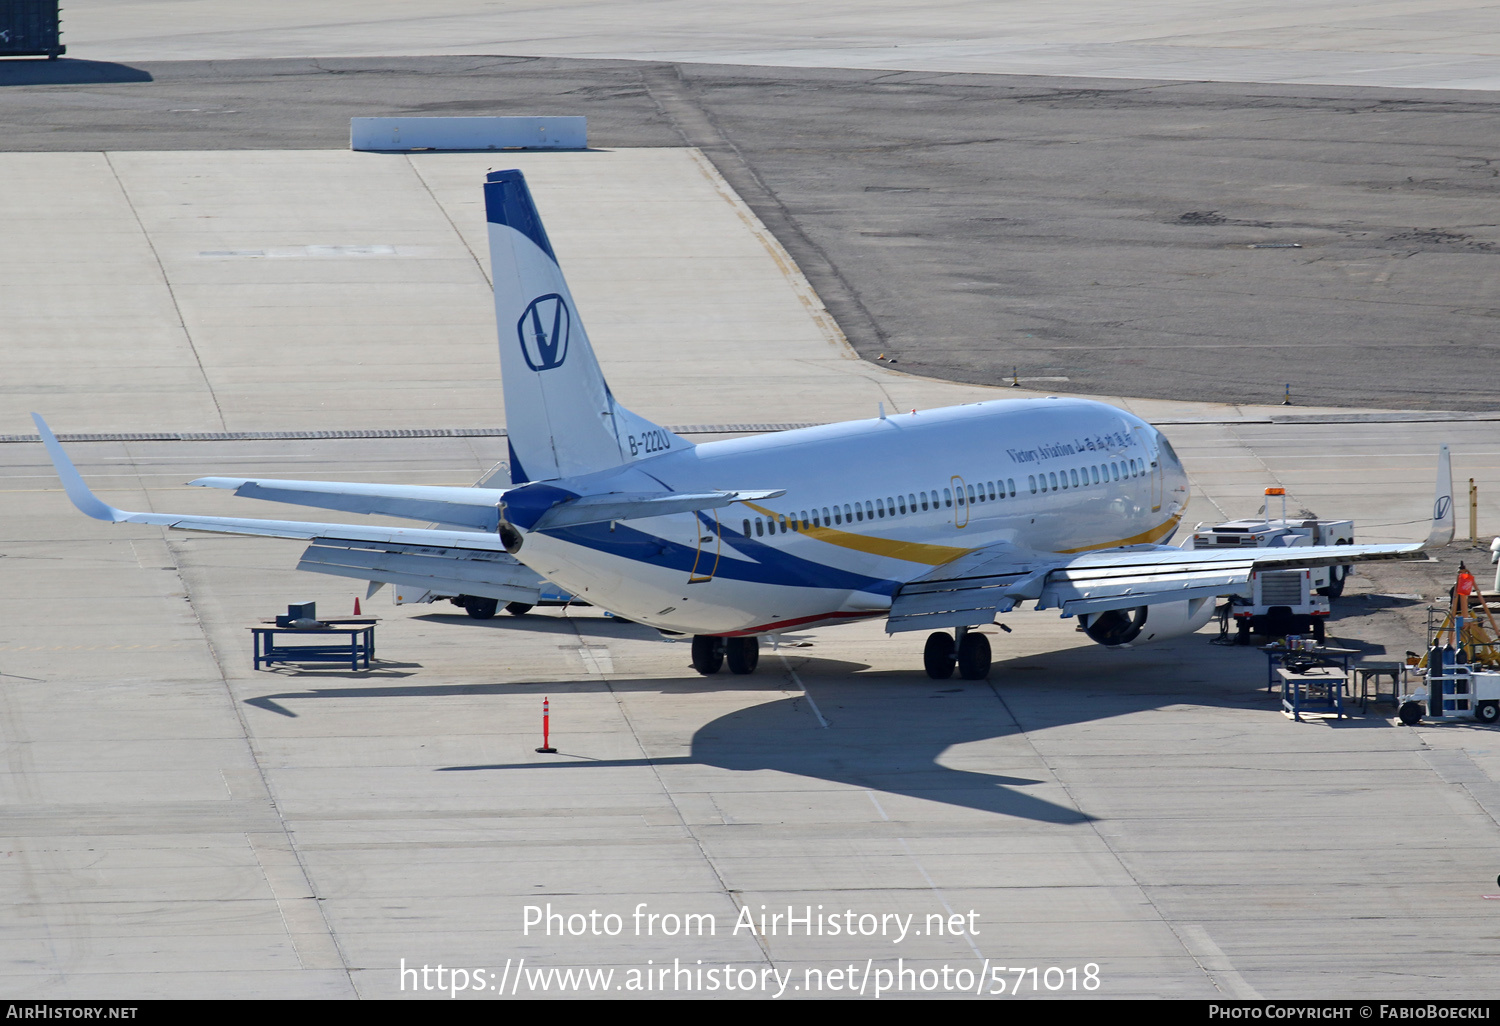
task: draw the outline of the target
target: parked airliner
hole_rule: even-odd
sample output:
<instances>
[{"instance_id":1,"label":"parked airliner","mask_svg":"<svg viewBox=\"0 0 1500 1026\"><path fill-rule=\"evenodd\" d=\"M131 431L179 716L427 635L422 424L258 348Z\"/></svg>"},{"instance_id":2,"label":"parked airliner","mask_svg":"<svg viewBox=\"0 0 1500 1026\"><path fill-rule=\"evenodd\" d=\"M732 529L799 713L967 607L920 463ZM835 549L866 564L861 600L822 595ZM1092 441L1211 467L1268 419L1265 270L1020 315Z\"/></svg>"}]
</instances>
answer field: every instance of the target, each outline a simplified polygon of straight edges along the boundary
<instances>
[{"instance_id":1,"label":"parked airliner","mask_svg":"<svg viewBox=\"0 0 1500 1026\"><path fill-rule=\"evenodd\" d=\"M1197 551L1168 546L1189 501L1188 477L1166 437L1147 422L1103 402L1056 398L993 401L694 445L622 407L609 390L521 172L490 172L484 184L510 453L510 487L435 487L214 477L192 482L278 502L410 519L436 526L398 528L131 512L106 505L89 490L40 416L35 421L72 501L86 514L103 520L309 540L300 568L522 604L536 601L538 575L591 604L662 631L693 635L693 663L700 673L754 671L760 636L868 618L884 618L888 632L929 630L923 662L930 677L983 678L992 663L987 637L973 630L1025 601L1078 618L1089 638L1110 647L1177 637L1205 625L1218 597L1243 592L1252 571L1420 556L1421 544ZM1452 537L1451 478L1443 465L1429 546Z\"/></svg>"}]
</instances>

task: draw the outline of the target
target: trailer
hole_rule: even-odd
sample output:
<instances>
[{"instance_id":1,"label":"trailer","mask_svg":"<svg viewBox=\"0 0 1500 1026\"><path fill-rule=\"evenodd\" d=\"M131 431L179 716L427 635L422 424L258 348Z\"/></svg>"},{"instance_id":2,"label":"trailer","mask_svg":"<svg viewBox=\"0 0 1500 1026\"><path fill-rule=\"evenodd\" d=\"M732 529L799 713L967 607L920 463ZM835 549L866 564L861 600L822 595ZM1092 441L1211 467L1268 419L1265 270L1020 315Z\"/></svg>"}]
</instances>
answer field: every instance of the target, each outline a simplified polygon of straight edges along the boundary
<instances>
[{"instance_id":1,"label":"trailer","mask_svg":"<svg viewBox=\"0 0 1500 1026\"><path fill-rule=\"evenodd\" d=\"M1324 640L1332 601L1340 597L1353 566L1346 564L1329 567L1269 570L1252 573L1243 593L1230 597L1228 616L1235 620L1237 644L1249 644L1253 635L1276 638L1310 634L1318 641ZM1254 548L1288 548L1328 545L1352 545L1354 541L1354 521L1307 518L1288 519L1283 512L1282 518L1236 520L1209 527L1200 524L1184 547L1193 549ZM1267 489L1267 496L1283 493L1281 489Z\"/></svg>"},{"instance_id":2,"label":"trailer","mask_svg":"<svg viewBox=\"0 0 1500 1026\"><path fill-rule=\"evenodd\" d=\"M1420 685L1400 698L1398 717L1406 725L1415 725L1423 719L1473 719L1489 725L1500 721L1500 627L1472 573L1461 562L1448 609L1435 629L1430 615L1426 650L1413 668Z\"/></svg>"},{"instance_id":3,"label":"trailer","mask_svg":"<svg viewBox=\"0 0 1500 1026\"><path fill-rule=\"evenodd\" d=\"M1414 726L1422 720L1472 719L1485 724L1493 724L1500 720L1500 672L1485 670L1476 665L1454 662L1454 649L1437 649L1429 658L1429 665L1439 659L1449 660L1438 665L1438 672L1429 671L1421 680L1422 684L1410 692L1401 696L1398 712L1401 723Z\"/></svg>"}]
</instances>

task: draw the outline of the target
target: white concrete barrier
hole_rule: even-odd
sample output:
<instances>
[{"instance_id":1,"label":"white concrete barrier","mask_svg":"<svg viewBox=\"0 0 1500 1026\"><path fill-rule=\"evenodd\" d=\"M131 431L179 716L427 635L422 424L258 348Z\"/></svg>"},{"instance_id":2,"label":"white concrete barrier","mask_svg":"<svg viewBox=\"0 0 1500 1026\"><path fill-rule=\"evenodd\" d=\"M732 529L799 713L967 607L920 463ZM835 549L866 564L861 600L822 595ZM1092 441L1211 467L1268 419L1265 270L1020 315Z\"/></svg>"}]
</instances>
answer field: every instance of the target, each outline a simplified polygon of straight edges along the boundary
<instances>
[{"instance_id":1,"label":"white concrete barrier","mask_svg":"<svg viewBox=\"0 0 1500 1026\"><path fill-rule=\"evenodd\" d=\"M586 116L496 116L489 117L351 117L351 149L370 151L407 151L417 149L466 151L509 149L586 149Z\"/></svg>"}]
</instances>

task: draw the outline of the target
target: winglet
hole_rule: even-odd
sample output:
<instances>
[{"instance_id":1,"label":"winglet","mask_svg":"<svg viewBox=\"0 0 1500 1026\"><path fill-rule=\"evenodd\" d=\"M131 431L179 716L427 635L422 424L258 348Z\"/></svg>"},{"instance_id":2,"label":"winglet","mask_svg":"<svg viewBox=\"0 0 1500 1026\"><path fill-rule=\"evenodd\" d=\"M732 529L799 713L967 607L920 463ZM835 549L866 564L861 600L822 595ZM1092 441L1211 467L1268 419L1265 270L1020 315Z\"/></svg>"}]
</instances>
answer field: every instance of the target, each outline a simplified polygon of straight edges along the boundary
<instances>
[{"instance_id":1,"label":"winglet","mask_svg":"<svg viewBox=\"0 0 1500 1026\"><path fill-rule=\"evenodd\" d=\"M118 522L127 519L130 514L112 507L96 497L84 482L57 439L40 415L32 413L32 417L65 490L69 498L80 511L92 518L113 522Z\"/></svg>"},{"instance_id":2,"label":"winglet","mask_svg":"<svg viewBox=\"0 0 1500 1026\"><path fill-rule=\"evenodd\" d=\"M1450 450L1447 444L1440 446L1431 532L1423 548L1443 547L1453 542L1455 531L1455 514L1454 510Z\"/></svg>"}]
</instances>

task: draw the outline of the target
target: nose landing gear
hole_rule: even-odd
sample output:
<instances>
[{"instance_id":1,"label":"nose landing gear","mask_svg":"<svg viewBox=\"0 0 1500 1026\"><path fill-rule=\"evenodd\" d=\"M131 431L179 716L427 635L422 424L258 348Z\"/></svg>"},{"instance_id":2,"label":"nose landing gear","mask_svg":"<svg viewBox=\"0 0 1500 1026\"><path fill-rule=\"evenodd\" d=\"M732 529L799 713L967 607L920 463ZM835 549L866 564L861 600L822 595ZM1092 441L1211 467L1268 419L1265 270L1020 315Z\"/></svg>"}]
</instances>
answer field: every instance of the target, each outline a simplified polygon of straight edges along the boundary
<instances>
[{"instance_id":1,"label":"nose landing gear","mask_svg":"<svg viewBox=\"0 0 1500 1026\"><path fill-rule=\"evenodd\" d=\"M935 680L949 680L956 667L964 680L981 680L988 675L992 661L991 647L986 636L972 631L967 627L957 627L954 635L938 632L929 635L924 650L924 666L929 677Z\"/></svg>"}]
</instances>

